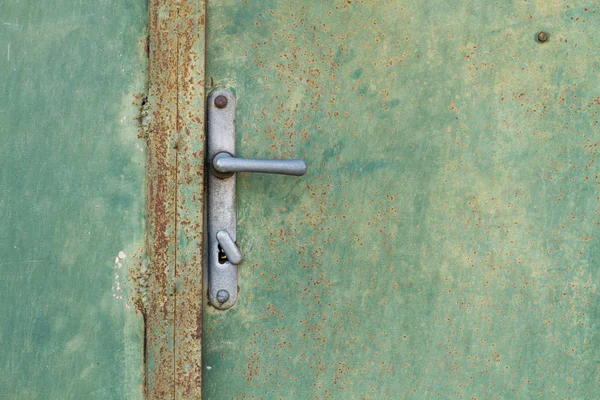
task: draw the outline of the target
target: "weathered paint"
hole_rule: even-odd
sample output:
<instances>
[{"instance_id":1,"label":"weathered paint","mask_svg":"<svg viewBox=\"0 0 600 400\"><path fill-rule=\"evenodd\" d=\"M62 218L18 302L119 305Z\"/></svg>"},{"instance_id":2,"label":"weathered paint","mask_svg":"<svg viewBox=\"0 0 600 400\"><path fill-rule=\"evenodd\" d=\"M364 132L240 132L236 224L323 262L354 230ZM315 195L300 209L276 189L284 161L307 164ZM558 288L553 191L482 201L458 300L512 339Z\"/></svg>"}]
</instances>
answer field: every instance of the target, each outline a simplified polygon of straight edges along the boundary
<instances>
[{"instance_id":1,"label":"weathered paint","mask_svg":"<svg viewBox=\"0 0 600 400\"><path fill-rule=\"evenodd\" d=\"M0 2L0 139L0 399L143 399L143 318L136 308L138 298L129 276L138 277L143 256L144 234L144 141L137 138L139 107L145 88L146 57L142 46L147 20L147 6L141 1L8 1Z\"/></svg>"},{"instance_id":2,"label":"weathered paint","mask_svg":"<svg viewBox=\"0 0 600 400\"><path fill-rule=\"evenodd\" d=\"M597 161L600 100L600 7L597 2L527 1L305 1L277 0L246 2L228 0L208 2L207 82L234 88L237 92L239 153L248 157L303 157L309 165L308 176L297 179L256 174L238 175L238 241L246 260L240 267L240 300L228 313L205 308L204 353L204 394L207 399L244 398L365 398L598 398L600 349L598 322L600 171ZM546 43L535 40L540 30L550 33Z\"/></svg>"},{"instance_id":3,"label":"weathered paint","mask_svg":"<svg viewBox=\"0 0 600 400\"><path fill-rule=\"evenodd\" d=\"M203 1L185 0L178 1L152 0L149 4L150 27L149 44L149 92L144 121L148 144L147 242L149 259L146 313L146 350L147 398L154 399L199 398L201 389L202 269L204 148L204 47L205 6Z\"/></svg>"}]
</instances>

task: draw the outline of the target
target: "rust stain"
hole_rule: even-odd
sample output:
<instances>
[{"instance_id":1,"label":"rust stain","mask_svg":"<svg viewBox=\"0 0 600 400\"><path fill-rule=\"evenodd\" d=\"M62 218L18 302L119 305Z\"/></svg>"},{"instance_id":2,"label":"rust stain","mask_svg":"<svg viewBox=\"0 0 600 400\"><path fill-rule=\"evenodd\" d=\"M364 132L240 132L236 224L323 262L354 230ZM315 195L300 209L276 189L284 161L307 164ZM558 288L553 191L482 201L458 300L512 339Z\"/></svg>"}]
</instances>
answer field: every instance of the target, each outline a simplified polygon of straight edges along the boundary
<instances>
[{"instance_id":1,"label":"rust stain","mask_svg":"<svg viewBox=\"0 0 600 400\"><path fill-rule=\"evenodd\" d=\"M165 0L152 0L149 5L150 20L149 51L149 93L143 116L148 144L147 223L147 244L149 261L148 282L148 301L146 313L146 391L148 399L201 398L201 344L202 320L201 305L202 281L203 171L204 147L204 1L190 1L169 2Z\"/></svg>"},{"instance_id":2,"label":"rust stain","mask_svg":"<svg viewBox=\"0 0 600 400\"><path fill-rule=\"evenodd\" d=\"M588 357L576 358L591 351L589 308L593 288L594 234L598 179L595 136L600 99L593 89L596 64L591 61L597 30L575 26L588 16L573 8L562 16L549 18L545 9L525 4L516 9L479 13L467 8L423 9L418 2L381 2L351 2L343 12L340 2L303 3L286 1L266 3L254 2L209 3L209 57L217 61L206 71L212 85L234 87L238 96L239 152L245 156L302 157L309 162L309 177L296 185L249 174L238 177L238 238L247 258L240 271L241 299L229 314L206 313L205 358L211 383L205 390L207 397L346 398L357 392L367 398L435 397L480 398L492 395L559 397L585 396L593 385L585 371L596 368ZM429 32L423 23L451 12L489 30L470 30L460 23ZM550 31L549 42L542 46L533 41L539 27Z\"/></svg>"}]
</instances>

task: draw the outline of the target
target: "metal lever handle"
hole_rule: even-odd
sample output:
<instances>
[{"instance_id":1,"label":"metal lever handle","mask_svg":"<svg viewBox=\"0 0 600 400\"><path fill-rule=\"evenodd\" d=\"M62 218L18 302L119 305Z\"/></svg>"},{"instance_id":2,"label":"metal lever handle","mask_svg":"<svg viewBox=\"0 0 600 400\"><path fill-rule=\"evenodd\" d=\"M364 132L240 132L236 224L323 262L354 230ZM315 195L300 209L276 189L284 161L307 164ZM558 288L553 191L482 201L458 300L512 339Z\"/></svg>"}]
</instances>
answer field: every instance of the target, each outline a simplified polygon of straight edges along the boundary
<instances>
[{"instance_id":1,"label":"metal lever handle","mask_svg":"<svg viewBox=\"0 0 600 400\"><path fill-rule=\"evenodd\" d=\"M215 171L221 175L228 176L236 172L249 172L268 173L301 176L307 172L307 164L302 160L274 160L237 158L226 152L220 152L213 158L212 165Z\"/></svg>"}]
</instances>

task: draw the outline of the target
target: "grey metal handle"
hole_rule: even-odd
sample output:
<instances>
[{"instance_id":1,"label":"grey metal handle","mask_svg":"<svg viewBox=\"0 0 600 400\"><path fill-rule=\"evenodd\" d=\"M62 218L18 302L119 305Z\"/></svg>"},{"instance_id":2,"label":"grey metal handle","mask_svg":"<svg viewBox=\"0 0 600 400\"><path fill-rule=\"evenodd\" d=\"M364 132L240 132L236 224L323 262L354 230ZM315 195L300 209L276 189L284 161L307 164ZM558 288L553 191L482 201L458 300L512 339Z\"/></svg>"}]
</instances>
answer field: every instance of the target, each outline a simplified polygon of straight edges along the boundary
<instances>
[{"instance_id":1,"label":"grey metal handle","mask_svg":"<svg viewBox=\"0 0 600 400\"><path fill-rule=\"evenodd\" d=\"M241 263L243 259L241 252L231 237L225 230L222 230L217 233L216 237L218 242L226 256L228 260L233 264L237 265Z\"/></svg>"},{"instance_id":2,"label":"grey metal handle","mask_svg":"<svg viewBox=\"0 0 600 400\"><path fill-rule=\"evenodd\" d=\"M222 174L229 174L237 172L249 172L268 173L301 176L307 172L307 164L302 160L274 160L237 158L226 152L221 152L214 157L212 163L214 170Z\"/></svg>"}]
</instances>

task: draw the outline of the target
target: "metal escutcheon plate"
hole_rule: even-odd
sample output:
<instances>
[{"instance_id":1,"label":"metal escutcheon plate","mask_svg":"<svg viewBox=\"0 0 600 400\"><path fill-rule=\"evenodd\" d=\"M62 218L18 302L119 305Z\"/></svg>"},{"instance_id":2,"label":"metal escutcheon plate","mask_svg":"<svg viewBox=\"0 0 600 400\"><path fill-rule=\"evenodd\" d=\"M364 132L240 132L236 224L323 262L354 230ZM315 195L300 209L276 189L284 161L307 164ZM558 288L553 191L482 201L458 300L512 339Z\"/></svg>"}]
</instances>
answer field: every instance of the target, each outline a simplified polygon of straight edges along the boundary
<instances>
[{"instance_id":1,"label":"metal escutcheon plate","mask_svg":"<svg viewBox=\"0 0 600 400\"><path fill-rule=\"evenodd\" d=\"M220 178L214 175L209 168L208 178L208 207L207 211L208 217L207 228L208 236L207 240L208 266L208 295L210 303L217 309L226 310L232 307L237 301L238 294L237 275L237 266L229 261L219 257L220 250L217 235L221 231L227 232L232 240L236 241L236 178L235 174L225 178ZM235 154L235 118L236 106L234 94L228 88L218 88L209 95L208 102L208 116L207 159L210 163L215 155L221 152Z\"/></svg>"}]
</instances>

